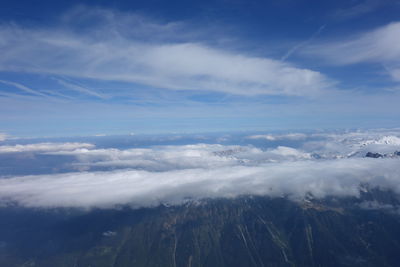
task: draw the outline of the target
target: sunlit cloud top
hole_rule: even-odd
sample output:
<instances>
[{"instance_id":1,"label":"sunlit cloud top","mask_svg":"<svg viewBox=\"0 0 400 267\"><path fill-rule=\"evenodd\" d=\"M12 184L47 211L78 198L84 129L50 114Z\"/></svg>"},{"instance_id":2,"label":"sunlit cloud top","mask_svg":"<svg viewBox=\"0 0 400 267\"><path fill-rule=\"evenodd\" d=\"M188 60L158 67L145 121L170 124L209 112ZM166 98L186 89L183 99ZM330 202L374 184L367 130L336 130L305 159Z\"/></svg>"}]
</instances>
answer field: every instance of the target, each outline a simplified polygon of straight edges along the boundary
<instances>
[{"instance_id":1,"label":"sunlit cloud top","mask_svg":"<svg viewBox=\"0 0 400 267\"><path fill-rule=\"evenodd\" d=\"M400 194L398 165L400 160L400 130L388 130L362 131L341 133L337 132L303 133L302 138L292 139L300 133L296 133L259 135L270 137L253 139L254 135L248 136L204 137L185 141L184 137L176 136L163 145L144 145L150 140L130 138L131 142L119 148L104 144L76 143L29 143L11 146L4 145L0 146L0 159L7 159L7 165L0 163L0 206L17 205L27 207L50 208L64 207L87 208L111 208L126 205L137 207L147 207L162 204L179 204L211 198L229 198L246 195L258 195L276 197L286 197L294 201L302 201L306 196L318 198L333 197L359 197L361 191L368 187L394 191ZM92 137L92 141L100 140L107 137ZM14 165L25 170L14 169ZM154 138L150 144L158 142Z\"/></svg>"}]
</instances>

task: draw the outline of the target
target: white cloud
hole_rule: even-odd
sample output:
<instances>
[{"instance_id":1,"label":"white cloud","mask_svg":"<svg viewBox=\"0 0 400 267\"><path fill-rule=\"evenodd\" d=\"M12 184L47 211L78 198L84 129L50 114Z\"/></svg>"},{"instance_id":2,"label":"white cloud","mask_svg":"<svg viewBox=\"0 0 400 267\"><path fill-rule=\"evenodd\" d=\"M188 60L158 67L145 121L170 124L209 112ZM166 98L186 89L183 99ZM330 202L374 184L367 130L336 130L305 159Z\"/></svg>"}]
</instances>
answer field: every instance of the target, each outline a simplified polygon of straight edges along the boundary
<instances>
[{"instance_id":1,"label":"white cloud","mask_svg":"<svg viewBox=\"0 0 400 267\"><path fill-rule=\"evenodd\" d=\"M191 169L154 172L135 170L125 170L105 172L89 172L17 177L0 180L0 197L2 204L13 203L29 207L110 207L120 204L130 204L136 206L149 206L156 205L161 202L174 203L181 203L188 199L198 199L210 197L233 197L244 194L279 196L287 196L293 199L303 198L308 193L312 193L315 197L334 196L358 196L360 183L368 183L372 186L379 186L383 189L391 189L400 194L400 177L398 173L398 159L358 159L346 159L326 161L307 161L272 163L264 164L257 166L238 166L207 169Z\"/></svg>"},{"instance_id":2,"label":"white cloud","mask_svg":"<svg viewBox=\"0 0 400 267\"><path fill-rule=\"evenodd\" d=\"M286 159L290 158L297 159L311 159L311 157L309 153L305 153L293 148L289 147L282 146L278 146L277 148L270 151L270 153L272 153L281 156Z\"/></svg>"},{"instance_id":3,"label":"white cloud","mask_svg":"<svg viewBox=\"0 0 400 267\"><path fill-rule=\"evenodd\" d=\"M101 99L103 99L107 98L105 95L98 93L80 85L79 85L69 82L59 79L55 79L58 83L71 90L88 95L97 97Z\"/></svg>"},{"instance_id":4,"label":"white cloud","mask_svg":"<svg viewBox=\"0 0 400 267\"><path fill-rule=\"evenodd\" d=\"M390 1L370 0L366 0L362 1L351 1L348 3L353 5L347 8L342 8L335 11L331 16L333 18L339 20L345 20L353 18L364 15L373 11L380 8L381 7L390 3Z\"/></svg>"},{"instance_id":5,"label":"white cloud","mask_svg":"<svg viewBox=\"0 0 400 267\"><path fill-rule=\"evenodd\" d=\"M161 39L150 40L146 28L164 36L178 36L173 29L179 28L179 32L184 31L181 26L170 24L158 24L145 19L141 21L134 16L103 10L86 10L86 12L79 12L66 15L66 27L43 29L33 29L4 25L0 27L0 47L3 52L0 62L0 70L33 72L136 83L162 88L176 90L208 90L241 95L282 95L313 96L332 86L332 82L319 72L297 67L287 63L267 58L251 56L226 49L212 47L198 41ZM85 30L66 30L73 20L83 20L88 19L99 20L98 26L92 26ZM101 95L86 88L73 88L92 94Z\"/></svg>"},{"instance_id":6,"label":"white cloud","mask_svg":"<svg viewBox=\"0 0 400 267\"><path fill-rule=\"evenodd\" d=\"M306 134L300 133L288 133L290 134L270 135L272 134L264 135L254 135L246 137L249 139L265 139L269 141L287 140L304 140L307 136Z\"/></svg>"},{"instance_id":7,"label":"white cloud","mask_svg":"<svg viewBox=\"0 0 400 267\"><path fill-rule=\"evenodd\" d=\"M79 162L74 165L79 169L86 167L126 167L151 171L164 171L180 169L197 168L202 168L207 169L219 167L237 165L239 161L243 161L249 155L254 156L257 152L262 153L260 149L249 147L197 144L196 145L174 146L166 146L150 148L137 148L121 150L112 148L108 149L79 149L71 151L62 151L47 153L55 155L71 155L76 157Z\"/></svg>"},{"instance_id":8,"label":"white cloud","mask_svg":"<svg viewBox=\"0 0 400 267\"><path fill-rule=\"evenodd\" d=\"M37 143L35 144L27 144L23 145L19 144L15 145L6 145L0 146L0 153L6 153L27 152L46 152L57 151L64 150L62 151L75 150L81 148L94 148L94 144L82 143Z\"/></svg>"},{"instance_id":9,"label":"white cloud","mask_svg":"<svg viewBox=\"0 0 400 267\"><path fill-rule=\"evenodd\" d=\"M209 169L232 166L244 165L249 166L255 166L262 163L301 160L311 159L310 154L290 147L280 146L276 148L265 150L250 146L232 146L201 144L194 145L172 146L165 146L149 148L129 149L122 150L110 148L111 149L79 149L68 151L59 151L46 153L54 155L66 155L75 156L78 162L72 166L79 170L88 170L92 167L129 168L151 171L165 171L196 168Z\"/></svg>"},{"instance_id":10,"label":"white cloud","mask_svg":"<svg viewBox=\"0 0 400 267\"><path fill-rule=\"evenodd\" d=\"M79 148L66 151L54 149L46 154L75 156L77 162L72 166L79 170L88 170L93 167L114 168L132 168L150 171L164 171L194 168L202 168L206 169L240 165L247 166L255 166L266 163L291 161L308 160L313 158L330 159L353 157L364 157L367 152L382 153L392 153L400 150L400 131L368 131L366 132L330 133L304 134L288 134L274 135L274 141L283 143L288 140L295 141L299 148L288 147L283 145L266 149L262 149L252 146L209 144L201 144L166 146L160 146L145 148L116 149L112 148L99 149L87 148ZM254 138L250 136L245 139Z\"/></svg>"},{"instance_id":11,"label":"white cloud","mask_svg":"<svg viewBox=\"0 0 400 267\"><path fill-rule=\"evenodd\" d=\"M67 155L75 157L73 163L74 171L69 173L20 176L0 179L0 205L15 203L29 207L112 207L116 205L150 206L162 203L181 203L189 199L193 200L211 197L234 197L245 194L270 196L275 197L286 196L294 200L302 199L306 194L311 193L318 198L329 196L359 196L360 184L389 189L400 194L399 157L374 159L364 157L366 151L379 152L388 151L392 153L400 147L399 139L400 130L387 130L363 131L340 133L325 133L307 134L305 139L299 141L299 148L282 146L266 149L249 146L210 144L200 144L121 149L111 148L97 149L92 144L78 143L48 143L12 146L0 146L0 152L25 152L34 151L51 155ZM314 157L316 152L321 157ZM79 173L74 170L84 170Z\"/></svg>"},{"instance_id":12,"label":"white cloud","mask_svg":"<svg viewBox=\"0 0 400 267\"><path fill-rule=\"evenodd\" d=\"M4 133L1 133L0 131L0 141L2 141L6 140L8 135Z\"/></svg>"},{"instance_id":13,"label":"white cloud","mask_svg":"<svg viewBox=\"0 0 400 267\"><path fill-rule=\"evenodd\" d=\"M400 42L400 22L394 22L387 25L365 33L346 39L338 41L322 43L318 45L309 46L305 51L306 54L315 55L324 58L330 64L344 65L369 62L382 64L394 81L400 81L400 77L399 73L400 67L400 46L398 45Z\"/></svg>"},{"instance_id":14,"label":"white cloud","mask_svg":"<svg viewBox=\"0 0 400 267\"><path fill-rule=\"evenodd\" d=\"M351 64L363 62L394 62L398 63L400 60L400 48L398 44L400 41L400 22L395 22L374 30L349 39L331 43L325 43L317 46L310 46L308 53L322 56L332 62L338 64Z\"/></svg>"},{"instance_id":15,"label":"white cloud","mask_svg":"<svg viewBox=\"0 0 400 267\"><path fill-rule=\"evenodd\" d=\"M0 83L14 87L19 89L27 93L34 95L47 97L48 96L44 94L28 87L19 83L13 82L12 81L0 80Z\"/></svg>"},{"instance_id":16,"label":"white cloud","mask_svg":"<svg viewBox=\"0 0 400 267\"><path fill-rule=\"evenodd\" d=\"M387 70L394 81L400 82L400 67L396 67L398 68L391 68L393 69L388 68Z\"/></svg>"}]
</instances>

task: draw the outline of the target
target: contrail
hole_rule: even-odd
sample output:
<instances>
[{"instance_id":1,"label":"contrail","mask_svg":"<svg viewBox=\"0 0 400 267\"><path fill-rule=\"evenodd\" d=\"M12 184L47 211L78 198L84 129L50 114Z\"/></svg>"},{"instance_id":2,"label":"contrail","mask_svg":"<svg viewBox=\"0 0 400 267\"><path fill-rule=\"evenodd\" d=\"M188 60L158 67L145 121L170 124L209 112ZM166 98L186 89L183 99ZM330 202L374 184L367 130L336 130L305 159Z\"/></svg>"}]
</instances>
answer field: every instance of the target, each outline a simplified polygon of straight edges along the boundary
<instances>
[{"instance_id":1,"label":"contrail","mask_svg":"<svg viewBox=\"0 0 400 267\"><path fill-rule=\"evenodd\" d=\"M298 44L293 47L288 51L287 52L281 59L281 61L284 61L292 55L295 51L304 46L310 42L323 31L326 26L326 24L324 25L322 25L316 32L312 34L310 38L305 41L302 42Z\"/></svg>"}]
</instances>

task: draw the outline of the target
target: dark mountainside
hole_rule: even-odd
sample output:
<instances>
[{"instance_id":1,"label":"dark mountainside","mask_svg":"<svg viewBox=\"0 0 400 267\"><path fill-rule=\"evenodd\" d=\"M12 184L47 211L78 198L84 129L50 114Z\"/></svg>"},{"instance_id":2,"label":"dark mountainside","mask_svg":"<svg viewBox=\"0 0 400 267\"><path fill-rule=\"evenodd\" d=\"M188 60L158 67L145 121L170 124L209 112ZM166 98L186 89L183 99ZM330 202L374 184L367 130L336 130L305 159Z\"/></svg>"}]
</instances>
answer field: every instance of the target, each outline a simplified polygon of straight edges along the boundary
<instances>
[{"instance_id":1,"label":"dark mountainside","mask_svg":"<svg viewBox=\"0 0 400 267\"><path fill-rule=\"evenodd\" d=\"M298 203L284 198L254 197L244 197L233 199L220 199L192 202L178 206L161 206L153 208L132 209L128 208L86 211L68 210L36 210L11 207L0 209L0 266L87 267L113 266L117 267L138 266L270 266L397 266L400 261L400 217L397 209L399 202L393 193L376 190L369 190L365 186L359 198L329 198L318 201L310 196Z\"/></svg>"},{"instance_id":2,"label":"dark mountainside","mask_svg":"<svg viewBox=\"0 0 400 267\"><path fill-rule=\"evenodd\" d=\"M379 153L367 152L365 156L365 157L372 158L381 158L396 157L400 156L400 151L396 151L393 153L383 154Z\"/></svg>"}]
</instances>

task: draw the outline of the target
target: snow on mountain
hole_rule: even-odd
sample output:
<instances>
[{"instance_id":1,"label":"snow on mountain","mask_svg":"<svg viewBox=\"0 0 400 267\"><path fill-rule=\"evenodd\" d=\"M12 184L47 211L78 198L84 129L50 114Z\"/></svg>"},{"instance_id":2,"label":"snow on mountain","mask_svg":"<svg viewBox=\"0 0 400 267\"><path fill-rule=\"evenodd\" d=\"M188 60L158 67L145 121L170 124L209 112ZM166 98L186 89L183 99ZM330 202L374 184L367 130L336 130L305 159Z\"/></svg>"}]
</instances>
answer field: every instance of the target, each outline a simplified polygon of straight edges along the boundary
<instances>
[{"instance_id":1,"label":"snow on mountain","mask_svg":"<svg viewBox=\"0 0 400 267\"><path fill-rule=\"evenodd\" d=\"M365 146L373 144L382 145L387 145L400 146L400 138L396 136L384 136L378 139L367 140L358 144L361 146Z\"/></svg>"}]
</instances>

